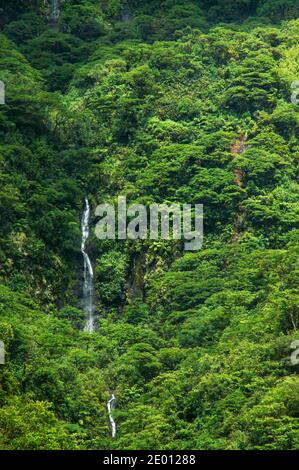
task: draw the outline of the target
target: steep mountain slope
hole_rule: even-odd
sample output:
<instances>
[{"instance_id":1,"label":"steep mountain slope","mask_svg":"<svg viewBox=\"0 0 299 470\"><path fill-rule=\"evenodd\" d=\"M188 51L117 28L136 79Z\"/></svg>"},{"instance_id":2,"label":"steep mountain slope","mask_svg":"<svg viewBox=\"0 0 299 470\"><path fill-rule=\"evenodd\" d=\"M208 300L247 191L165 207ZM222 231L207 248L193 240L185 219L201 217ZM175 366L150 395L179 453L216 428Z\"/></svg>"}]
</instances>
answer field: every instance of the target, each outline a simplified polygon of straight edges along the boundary
<instances>
[{"instance_id":1,"label":"steep mountain slope","mask_svg":"<svg viewBox=\"0 0 299 470\"><path fill-rule=\"evenodd\" d=\"M60 1L60 17L53 23L51 2L31 1L1 2L0 78L6 85L6 105L0 105L1 217L1 241L0 338L6 346L6 365L0 365L0 448L9 449L299 449L298 366L290 364L291 343L298 338L298 188L299 122L298 105L291 103L292 83L299 78L299 7L295 1L136 1ZM82 267L80 220L86 195L94 211L97 203L116 202L119 195L125 195L129 203L204 203L204 246L199 252L185 253L182 241L100 241L92 233L87 249L94 267L98 330L91 335L83 331L85 318L80 306ZM112 440L106 404L112 392L117 400L113 415L117 424L117 436Z\"/></svg>"}]
</instances>

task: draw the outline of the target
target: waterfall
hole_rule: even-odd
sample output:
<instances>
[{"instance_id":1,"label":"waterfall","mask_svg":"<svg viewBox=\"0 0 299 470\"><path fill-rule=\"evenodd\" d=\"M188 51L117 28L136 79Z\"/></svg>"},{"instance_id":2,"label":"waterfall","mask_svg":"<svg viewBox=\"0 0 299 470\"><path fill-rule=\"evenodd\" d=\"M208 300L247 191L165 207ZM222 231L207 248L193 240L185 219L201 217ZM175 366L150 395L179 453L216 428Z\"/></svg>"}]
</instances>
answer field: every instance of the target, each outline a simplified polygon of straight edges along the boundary
<instances>
[{"instance_id":1,"label":"waterfall","mask_svg":"<svg viewBox=\"0 0 299 470\"><path fill-rule=\"evenodd\" d=\"M51 17L51 21L53 25L56 25L59 19L60 14L59 1L60 0L52 0L52 8Z\"/></svg>"},{"instance_id":2,"label":"waterfall","mask_svg":"<svg viewBox=\"0 0 299 470\"><path fill-rule=\"evenodd\" d=\"M86 248L86 243L89 237L90 206L87 198L85 198L85 206L81 222L82 235L81 250L83 257L84 265L83 276L84 280L83 285L83 308L87 318L85 327L85 331L92 333L94 330L94 315L93 292L93 269L88 255L85 250Z\"/></svg>"},{"instance_id":3,"label":"waterfall","mask_svg":"<svg viewBox=\"0 0 299 470\"><path fill-rule=\"evenodd\" d=\"M93 289L93 270L90 259L86 251L86 246L89 236L90 208L89 202L87 198L85 198L85 205L81 221L81 229L82 233L81 250L83 257L84 265L83 276L84 280L83 285L83 308L86 315L86 323L84 331L91 333L94 333L94 324L95 320L94 316ZM116 400L115 395L110 393L110 398L107 404L108 415L111 427L111 433L113 439L116 435L116 424L113 418L112 413Z\"/></svg>"},{"instance_id":4,"label":"waterfall","mask_svg":"<svg viewBox=\"0 0 299 470\"><path fill-rule=\"evenodd\" d=\"M109 402L108 400L107 406L110 424L111 426L111 432L112 438L115 438L116 434L116 424L114 420L112 415L112 411L114 407L116 399L114 394L111 394L110 397Z\"/></svg>"}]
</instances>

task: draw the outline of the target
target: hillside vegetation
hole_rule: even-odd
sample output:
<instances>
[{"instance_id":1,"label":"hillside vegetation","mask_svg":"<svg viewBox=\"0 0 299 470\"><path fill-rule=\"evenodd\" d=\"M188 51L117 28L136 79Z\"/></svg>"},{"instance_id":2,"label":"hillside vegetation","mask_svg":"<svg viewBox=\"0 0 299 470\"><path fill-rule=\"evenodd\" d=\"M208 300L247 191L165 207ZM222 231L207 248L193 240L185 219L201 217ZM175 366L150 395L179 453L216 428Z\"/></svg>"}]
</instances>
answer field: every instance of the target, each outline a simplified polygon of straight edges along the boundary
<instances>
[{"instance_id":1,"label":"hillside vegetation","mask_svg":"<svg viewBox=\"0 0 299 470\"><path fill-rule=\"evenodd\" d=\"M299 393L298 366L290 364L291 342L299 339L298 252L298 201L299 107L291 102L292 83L299 78L299 2L292 0L150 0L61 0L58 24L51 20L51 1L0 1L0 78L6 86L6 105L0 105L0 265L0 338L6 345L6 365L0 365L0 449L299 449ZM182 241L99 241L93 232L87 248L95 270L98 329L94 334L84 333L84 314L80 306L82 267L80 219L86 195L94 209L101 202L116 203L118 195L125 195L129 203L200 203L204 205L204 243L201 251L186 253ZM112 390L118 401L113 413L117 425L117 437L112 440L106 405Z\"/></svg>"}]
</instances>

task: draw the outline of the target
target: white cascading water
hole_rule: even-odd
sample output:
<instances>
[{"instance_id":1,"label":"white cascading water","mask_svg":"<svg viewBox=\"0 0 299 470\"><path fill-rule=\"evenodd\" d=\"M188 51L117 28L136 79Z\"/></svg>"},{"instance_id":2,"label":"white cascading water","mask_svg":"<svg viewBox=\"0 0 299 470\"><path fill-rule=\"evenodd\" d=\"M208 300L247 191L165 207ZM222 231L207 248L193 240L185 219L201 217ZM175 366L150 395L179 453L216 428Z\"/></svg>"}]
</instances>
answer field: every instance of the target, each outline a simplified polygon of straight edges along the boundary
<instances>
[{"instance_id":1,"label":"white cascading water","mask_svg":"<svg viewBox=\"0 0 299 470\"><path fill-rule=\"evenodd\" d=\"M116 424L113 418L112 411L114 407L116 400L115 395L111 393L110 398L107 404L107 408L111 427L111 432L112 438L115 438L116 434Z\"/></svg>"},{"instance_id":2,"label":"white cascading water","mask_svg":"<svg viewBox=\"0 0 299 470\"><path fill-rule=\"evenodd\" d=\"M81 250L83 256L84 266L83 276L84 280L83 285L83 309L86 314L86 320L85 331L90 333L94 332L94 314L93 291L93 269L88 255L85 250L86 250L86 243L89 237L89 232L90 210L89 202L87 198L85 198L85 206L81 222L82 235Z\"/></svg>"},{"instance_id":3,"label":"white cascading water","mask_svg":"<svg viewBox=\"0 0 299 470\"><path fill-rule=\"evenodd\" d=\"M89 202L87 198L85 198L85 206L81 221L82 239L81 246L81 250L83 257L84 265L83 278L84 276L83 289L83 308L86 315L86 323L84 331L91 333L95 331L94 325L95 321L94 314L93 278L93 269L88 255L86 252L86 244L89 237L90 208ZM115 395L111 393L107 406L108 414L111 427L111 433L113 439L116 435L116 424L113 418L112 413L116 400Z\"/></svg>"},{"instance_id":4,"label":"white cascading water","mask_svg":"<svg viewBox=\"0 0 299 470\"><path fill-rule=\"evenodd\" d=\"M60 0L52 0L52 8L51 19L54 24L56 24L59 19L60 14L59 1Z\"/></svg>"}]
</instances>

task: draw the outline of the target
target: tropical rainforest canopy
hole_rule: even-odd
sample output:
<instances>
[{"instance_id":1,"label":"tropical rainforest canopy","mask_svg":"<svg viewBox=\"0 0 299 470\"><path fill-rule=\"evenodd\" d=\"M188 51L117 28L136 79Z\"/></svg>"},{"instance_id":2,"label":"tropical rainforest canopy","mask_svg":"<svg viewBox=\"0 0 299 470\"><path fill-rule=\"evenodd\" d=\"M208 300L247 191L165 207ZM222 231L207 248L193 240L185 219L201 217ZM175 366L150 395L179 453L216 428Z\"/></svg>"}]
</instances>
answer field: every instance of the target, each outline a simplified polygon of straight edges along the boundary
<instances>
[{"instance_id":1,"label":"tropical rainforest canopy","mask_svg":"<svg viewBox=\"0 0 299 470\"><path fill-rule=\"evenodd\" d=\"M298 203L299 107L291 101L292 83L299 79L299 2L295 0L60 0L60 16L53 19L53 1L35 0L0 0L0 79L5 85L5 104L0 104L0 264L0 337L6 349L5 364L0 365L0 449L299 449L299 368L290 362L291 342L299 339L298 278ZM204 205L204 244L200 251L186 253L180 240L99 241L94 234L94 209L100 202L114 203L121 194L131 203L200 203ZM85 316L80 303L82 288L81 217L86 196L92 208L91 230L87 248L94 270L97 328L93 335L84 331ZM112 439L106 405L112 391L117 401L112 413L117 424L117 436Z\"/></svg>"}]
</instances>

